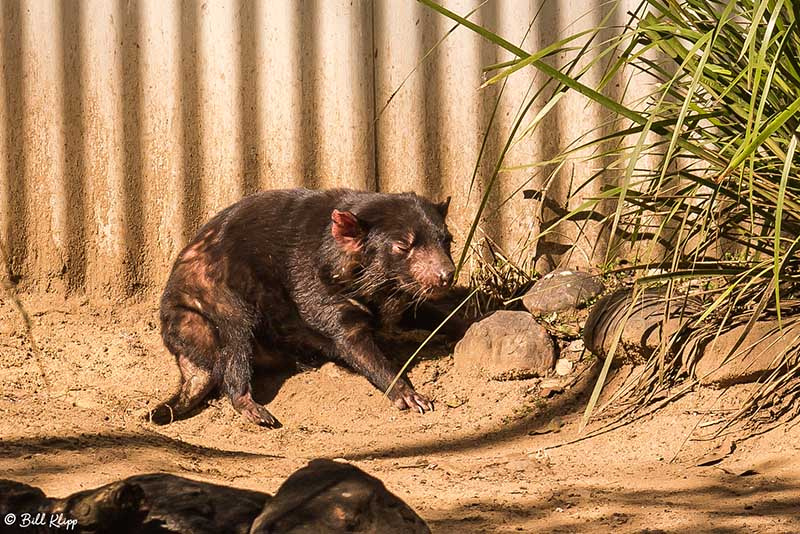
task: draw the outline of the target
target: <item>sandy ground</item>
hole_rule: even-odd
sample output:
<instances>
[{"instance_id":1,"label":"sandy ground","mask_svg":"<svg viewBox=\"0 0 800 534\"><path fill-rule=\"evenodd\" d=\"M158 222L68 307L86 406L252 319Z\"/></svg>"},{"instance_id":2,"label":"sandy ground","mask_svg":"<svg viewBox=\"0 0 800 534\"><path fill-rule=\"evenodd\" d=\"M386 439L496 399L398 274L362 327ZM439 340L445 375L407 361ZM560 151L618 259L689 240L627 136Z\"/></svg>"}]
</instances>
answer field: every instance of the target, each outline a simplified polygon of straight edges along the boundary
<instances>
[{"instance_id":1,"label":"sandy ground","mask_svg":"<svg viewBox=\"0 0 800 534\"><path fill-rule=\"evenodd\" d=\"M280 384L259 376L256 393L285 426L278 430L261 429L243 422L225 399L215 399L193 417L161 428L140 420L145 409L171 393L179 376L173 360L160 343L155 300L120 308L89 305L86 301L23 296L33 317L37 338L43 349L48 392L23 332L22 324L8 301L0 305L0 476L42 487L49 495L60 496L135 474L158 471L272 493L289 474L314 457L344 458L384 481L389 489L407 502L439 533L518 532L627 532L800 533L800 425L786 426L738 444L734 453L715 467L694 467L714 442L692 440L715 427L701 425L716 420L746 390L734 391L718 400L720 391L698 390L651 417L594 438L553 448L577 437L577 426L592 381L590 375L567 377L576 383L561 395L540 399L536 381L491 382L479 377L457 375L446 347L436 347L410 372L417 389L435 398L437 411L424 415L397 411L362 378L332 364L293 375ZM552 427L554 416L566 423L559 433L538 433ZM397 346L398 356L406 357L414 346Z\"/></svg>"}]
</instances>

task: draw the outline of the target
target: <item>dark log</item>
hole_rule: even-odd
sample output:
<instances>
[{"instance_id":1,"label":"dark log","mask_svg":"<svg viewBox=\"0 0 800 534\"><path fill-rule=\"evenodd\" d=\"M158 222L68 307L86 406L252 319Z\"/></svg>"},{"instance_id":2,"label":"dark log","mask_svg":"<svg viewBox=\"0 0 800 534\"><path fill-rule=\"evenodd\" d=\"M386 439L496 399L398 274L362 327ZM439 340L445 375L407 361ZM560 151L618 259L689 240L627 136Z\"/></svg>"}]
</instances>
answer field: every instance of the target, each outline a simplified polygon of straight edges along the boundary
<instances>
[{"instance_id":1,"label":"dark log","mask_svg":"<svg viewBox=\"0 0 800 534\"><path fill-rule=\"evenodd\" d=\"M62 499L49 498L39 489L15 481L0 480L0 522L9 514L15 514L15 524L0 524L0 533L50 533L56 531L96 534L229 534L348 534L429 534L429 529L421 518L399 498L389 492L380 481L351 465L325 460L315 460L286 479L274 498L264 493L196 481L168 474L151 474L135 476L93 489L79 492ZM43 523L24 526L20 521L23 513L38 518ZM48 525L54 518L62 524L58 530Z\"/></svg>"},{"instance_id":2,"label":"dark log","mask_svg":"<svg viewBox=\"0 0 800 534\"><path fill-rule=\"evenodd\" d=\"M131 532L130 528L134 525L140 526L148 513L148 505L146 501L145 492L141 487L124 479L96 489L79 492L64 499L56 500L51 509L54 514L63 514L65 518L70 518L77 521L76 529L82 532Z\"/></svg>"},{"instance_id":3,"label":"dark log","mask_svg":"<svg viewBox=\"0 0 800 534\"><path fill-rule=\"evenodd\" d=\"M0 479L0 533L10 533L25 532L31 534L38 534L47 532L46 528L40 528L35 526L25 527L20 526L23 514L29 514L32 518L40 514L48 514L54 500L48 498L40 489L18 482ZM12 524L7 523L4 519L14 517Z\"/></svg>"},{"instance_id":4,"label":"dark log","mask_svg":"<svg viewBox=\"0 0 800 534\"><path fill-rule=\"evenodd\" d=\"M33 527L22 528L19 519L22 513L43 513L47 523L54 517L78 521L74 528L61 527L63 531L98 534L154 534L158 533L211 534L225 533L246 534L253 520L261 511L269 495L262 493L191 480L168 474L149 474L136 476L94 489L79 492L62 499L49 499L40 489L10 481L0 481L0 521L9 513L17 514L19 520L13 525L0 525L0 532L54 532L52 528L37 530Z\"/></svg>"}]
</instances>

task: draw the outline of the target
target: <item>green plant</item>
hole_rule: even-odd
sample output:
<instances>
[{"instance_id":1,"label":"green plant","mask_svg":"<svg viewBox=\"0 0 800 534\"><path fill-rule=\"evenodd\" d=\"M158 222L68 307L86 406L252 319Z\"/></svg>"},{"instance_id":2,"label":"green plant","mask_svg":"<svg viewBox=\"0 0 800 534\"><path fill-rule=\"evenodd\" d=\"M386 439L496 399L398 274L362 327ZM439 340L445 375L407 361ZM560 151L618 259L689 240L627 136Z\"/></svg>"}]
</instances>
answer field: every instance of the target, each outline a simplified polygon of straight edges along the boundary
<instances>
[{"instance_id":1,"label":"green plant","mask_svg":"<svg viewBox=\"0 0 800 534\"><path fill-rule=\"evenodd\" d=\"M608 163L601 172L614 172L618 180L600 194L586 199L559 222L590 212L611 213L603 220L613 236L606 254L608 264L621 253L638 258L627 270L637 273L660 272L637 277L637 286L666 282L670 295L677 287L703 295L709 306L695 317L691 340L708 340L737 323L748 326L728 355L732 356L756 320L772 315L784 325L793 321L800 270L800 188L797 129L800 124L800 38L796 17L798 5L790 0L733 1L683 0L644 0L631 14L629 23L613 37L602 41L597 37L614 29L607 26L608 14L621 7L614 2L600 5L605 16L598 27L573 35L537 52L526 51L430 0L419 1L514 54L516 59L492 67L494 75L487 83L498 83L523 68L536 68L551 79L550 92L534 94L525 110L531 110L534 99L546 96L549 100L534 117L522 114L528 125L515 124L505 148L522 135L529 135L565 92L574 90L613 113L603 130L611 133L586 132L551 163L558 164L592 150L591 160ZM777 357L782 369L762 378L760 386L731 420L762 422L796 414L800 391L799 340ZM656 399L683 393L694 383L689 379L675 394L670 388L694 362L695 354L673 350L668 339L651 359L639 379L616 397L627 400L625 415ZM650 77L656 90L633 102L624 94L613 98L604 93L612 81L635 74ZM556 51L574 54L564 68L556 69L542 60ZM585 72L602 64L606 70L598 85L591 87L581 81ZM591 414L607 371L606 365L587 409L585 420ZM503 170L504 149L489 183ZM555 231L558 223L542 231L542 235ZM588 51L591 61L578 61Z\"/></svg>"}]
</instances>

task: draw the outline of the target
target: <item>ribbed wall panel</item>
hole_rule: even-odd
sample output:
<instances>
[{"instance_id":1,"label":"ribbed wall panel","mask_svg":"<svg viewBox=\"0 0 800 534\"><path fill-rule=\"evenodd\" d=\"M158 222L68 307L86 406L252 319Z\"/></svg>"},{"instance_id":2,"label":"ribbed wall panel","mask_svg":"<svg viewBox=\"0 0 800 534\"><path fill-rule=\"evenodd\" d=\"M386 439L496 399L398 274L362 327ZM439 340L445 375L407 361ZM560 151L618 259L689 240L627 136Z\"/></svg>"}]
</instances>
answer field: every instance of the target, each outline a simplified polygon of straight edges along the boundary
<instances>
[{"instance_id":1,"label":"ribbed wall panel","mask_svg":"<svg viewBox=\"0 0 800 534\"><path fill-rule=\"evenodd\" d=\"M175 255L205 219L241 196L263 188L343 186L391 191L413 190L439 199L452 194L451 221L455 235L463 238L507 136L525 100L547 81L532 68L511 76L503 92L492 127L486 132L501 86L478 89L484 78L482 67L511 57L464 28L458 28L423 60L454 23L411 0L202 1L122 0L1 0L0 49L0 232L10 251L12 271L23 289L119 298L160 291ZM503 173L480 231L511 252L566 206L564 198L594 170L588 165L569 165L548 189L549 208L522 198L520 188L541 189L545 171L535 168ZM539 1L488 1L470 17L532 51L598 22L600 14L580 18L591 6ZM514 145L505 165L522 165L548 159L578 135L600 124L604 114L577 95L564 99L535 134ZM524 252L547 268L562 260L574 266L593 262L591 245L601 237L591 229L583 255L561 257L578 230L565 228L564 233ZM452 0L445 5L464 15L480 5L477 0ZM486 156L472 182L473 171L486 134ZM541 99L529 110L529 121L547 100Z\"/></svg>"}]
</instances>

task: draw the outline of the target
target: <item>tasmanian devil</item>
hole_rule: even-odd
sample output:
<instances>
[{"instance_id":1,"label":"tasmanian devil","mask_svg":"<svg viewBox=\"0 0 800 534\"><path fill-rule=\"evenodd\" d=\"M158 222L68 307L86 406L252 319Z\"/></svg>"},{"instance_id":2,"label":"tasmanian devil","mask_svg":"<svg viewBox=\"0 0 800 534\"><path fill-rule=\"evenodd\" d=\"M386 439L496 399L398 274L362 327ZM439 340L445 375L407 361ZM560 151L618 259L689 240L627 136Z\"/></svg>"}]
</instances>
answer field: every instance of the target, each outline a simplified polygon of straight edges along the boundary
<instances>
[{"instance_id":1,"label":"tasmanian devil","mask_svg":"<svg viewBox=\"0 0 800 534\"><path fill-rule=\"evenodd\" d=\"M385 392L400 368L381 351L374 338L377 328L399 324L412 313L429 328L445 317L425 301L443 294L453 282L454 266L450 253L451 236L445 223L449 200L438 204L412 193L388 194L339 189L324 191L297 189L261 192L245 198L216 214L178 256L162 297L160 312L162 338L169 351L175 356L182 376L178 393L149 413L152 420L160 425L185 415L219 386L239 413L256 424L273 427L281 426L265 407L255 402L250 392L253 362L282 351L314 353L342 361ZM398 409L433 410L432 402L416 392L405 378L400 378L388 395ZM449 332L456 336L464 330L456 323Z\"/></svg>"}]
</instances>

